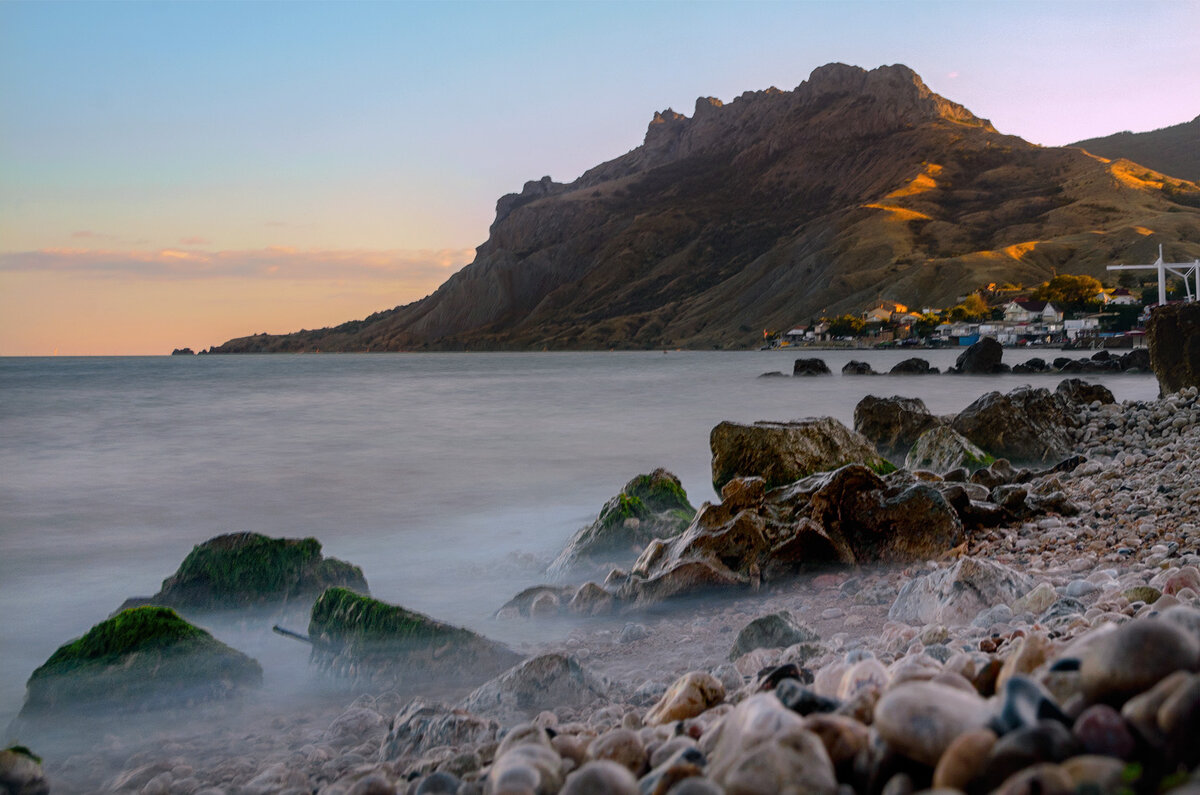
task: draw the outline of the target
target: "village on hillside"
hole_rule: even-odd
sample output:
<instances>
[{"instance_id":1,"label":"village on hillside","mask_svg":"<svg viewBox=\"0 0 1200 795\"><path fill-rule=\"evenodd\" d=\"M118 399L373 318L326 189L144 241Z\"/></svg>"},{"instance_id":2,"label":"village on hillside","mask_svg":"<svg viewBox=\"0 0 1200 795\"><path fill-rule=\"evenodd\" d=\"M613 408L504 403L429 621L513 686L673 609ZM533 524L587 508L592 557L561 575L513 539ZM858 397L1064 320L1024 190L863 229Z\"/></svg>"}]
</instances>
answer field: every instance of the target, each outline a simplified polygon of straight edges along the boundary
<instances>
[{"instance_id":1,"label":"village on hillside","mask_svg":"<svg viewBox=\"0 0 1200 795\"><path fill-rule=\"evenodd\" d=\"M1062 274L1032 289L1012 284L989 284L958 299L958 303L948 308L914 307L880 298L859 313L817 318L783 331L764 330L764 348L841 346L860 347L943 347L972 345L982 337L993 337L1006 346L1056 346L1078 348L1127 348L1144 346L1145 323L1151 306L1157 303L1157 287L1127 274L1122 276L1118 286L1107 287L1091 276ZM1166 291L1169 299L1182 297L1183 287L1174 284Z\"/></svg>"}]
</instances>

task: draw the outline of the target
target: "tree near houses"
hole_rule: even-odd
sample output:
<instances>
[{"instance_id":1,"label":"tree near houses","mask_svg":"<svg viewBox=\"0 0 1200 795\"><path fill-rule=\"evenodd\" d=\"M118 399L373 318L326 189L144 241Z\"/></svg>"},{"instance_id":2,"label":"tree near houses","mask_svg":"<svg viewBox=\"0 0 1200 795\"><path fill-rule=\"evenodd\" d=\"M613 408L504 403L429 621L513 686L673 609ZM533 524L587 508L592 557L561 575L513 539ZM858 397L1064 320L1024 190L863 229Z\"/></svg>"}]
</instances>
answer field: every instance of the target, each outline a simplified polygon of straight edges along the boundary
<instances>
[{"instance_id":1,"label":"tree near houses","mask_svg":"<svg viewBox=\"0 0 1200 795\"><path fill-rule=\"evenodd\" d=\"M989 316L990 312L987 303L979 293L972 293L961 303L951 308L948 315L949 321L974 321L981 320Z\"/></svg>"},{"instance_id":2,"label":"tree near houses","mask_svg":"<svg viewBox=\"0 0 1200 795\"><path fill-rule=\"evenodd\" d=\"M835 337L849 337L861 335L866 325L862 319L856 316L849 314L845 314L834 318L822 318L822 321L829 324L829 333Z\"/></svg>"},{"instance_id":3,"label":"tree near houses","mask_svg":"<svg viewBox=\"0 0 1200 795\"><path fill-rule=\"evenodd\" d=\"M1090 276L1084 275L1061 274L1055 276L1034 290L1032 296L1036 300L1043 300L1059 305L1082 304L1093 301L1103 288L1100 281Z\"/></svg>"}]
</instances>

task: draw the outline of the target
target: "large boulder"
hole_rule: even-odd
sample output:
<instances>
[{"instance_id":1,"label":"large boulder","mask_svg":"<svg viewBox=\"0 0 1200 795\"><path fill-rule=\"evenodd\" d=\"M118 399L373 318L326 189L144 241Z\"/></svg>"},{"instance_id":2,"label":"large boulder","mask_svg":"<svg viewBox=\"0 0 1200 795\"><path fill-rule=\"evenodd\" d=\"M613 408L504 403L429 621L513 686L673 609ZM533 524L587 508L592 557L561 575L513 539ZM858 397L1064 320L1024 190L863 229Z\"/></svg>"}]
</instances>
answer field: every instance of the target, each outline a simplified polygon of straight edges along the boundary
<instances>
[{"instance_id":1,"label":"large boulder","mask_svg":"<svg viewBox=\"0 0 1200 795\"><path fill-rule=\"evenodd\" d=\"M1159 306L1152 310L1147 327L1147 336L1150 364L1159 382L1161 394L1173 393L1190 386L1200 387L1200 301Z\"/></svg>"},{"instance_id":2,"label":"large boulder","mask_svg":"<svg viewBox=\"0 0 1200 795\"><path fill-rule=\"evenodd\" d=\"M849 463L861 463L881 471L889 471L895 467L881 457L867 438L850 430L833 417L823 417L784 422L757 422L751 425L724 421L713 429L710 435L712 458L713 486L719 492L731 479L750 476L763 478L768 489L794 482L815 472L827 471Z\"/></svg>"},{"instance_id":3,"label":"large boulder","mask_svg":"<svg viewBox=\"0 0 1200 795\"><path fill-rule=\"evenodd\" d=\"M296 539L272 538L260 534L243 532L217 536L193 548L172 576L163 581L161 590L152 597L130 599L123 607L151 604L187 610L213 610L285 604L293 601L314 599L328 587L340 585L367 594L367 584L360 568L338 559L322 557L320 542L313 538Z\"/></svg>"},{"instance_id":4,"label":"large boulder","mask_svg":"<svg viewBox=\"0 0 1200 795\"><path fill-rule=\"evenodd\" d=\"M888 614L889 619L914 625L939 624L950 626L964 626L970 624L982 610L1000 605L1010 605L1033 588L1034 582L1023 573L999 563L982 558L962 557L950 567L912 579L903 586Z\"/></svg>"},{"instance_id":5,"label":"large boulder","mask_svg":"<svg viewBox=\"0 0 1200 795\"><path fill-rule=\"evenodd\" d=\"M824 375L830 375L831 371L826 363L821 358L804 358L795 360L793 368L793 376Z\"/></svg>"},{"instance_id":6,"label":"large boulder","mask_svg":"<svg viewBox=\"0 0 1200 795\"><path fill-rule=\"evenodd\" d=\"M419 613L355 593L349 589L334 587L325 591L313 605L308 632L313 645L312 660L319 668L361 684L411 685L433 679L467 683L480 681L519 662L522 657L501 644L466 629L446 624Z\"/></svg>"},{"instance_id":7,"label":"large boulder","mask_svg":"<svg viewBox=\"0 0 1200 795\"><path fill-rule=\"evenodd\" d=\"M85 635L58 648L28 679L26 700L20 716L30 718L67 713L102 711L134 711L184 705L229 697L261 684L262 669L256 661L216 640L210 633L182 619L170 607L144 606L128 609L92 627Z\"/></svg>"},{"instance_id":8,"label":"large boulder","mask_svg":"<svg viewBox=\"0 0 1200 795\"><path fill-rule=\"evenodd\" d=\"M889 374L894 375L929 375L939 373L938 368L931 366L928 361L917 357L913 357L904 360L896 364L889 370Z\"/></svg>"},{"instance_id":9,"label":"large boulder","mask_svg":"<svg viewBox=\"0 0 1200 795\"><path fill-rule=\"evenodd\" d=\"M1047 389L1024 386L1005 394L995 391L983 395L962 411L953 421L952 428L976 445L996 457L1002 457L1014 462L1043 462L1060 460L1071 454L1073 446L1070 431L1077 420L1065 412L1062 405Z\"/></svg>"},{"instance_id":10,"label":"large boulder","mask_svg":"<svg viewBox=\"0 0 1200 795\"><path fill-rule=\"evenodd\" d=\"M556 652L529 659L477 688L459 706L466 711L478 715L495 717L503 723L526 720L545 710L587 706L606 697L609 689L607 681L581 665L575 657Z\"/></svg>"},{"instance_id":11,"label":"large boulder","mask_svg":"<svg viewBox=\"0 0 1200 795\"><path fill-rule=\"evenodd\" d=\"M1054 392L1064 404L1071 408L1088 405L1099 400L1100 404L1110 404L1116 402L1111 390L1100 384L1093 384L1078 378L1068 378L1060 382Z\"/></svg>"},{"instance_id":12,"label":"large boulder","mask_svg":"<svg viewBox=\"0 0 1200 795\"><path fill-rule=\"evenodd\" d=\"M854 410L854 430L872 442L892 463L900 464L922 433L940 424L940 420L930 413L924 402L920 398L890 397L878 397L869 394L859 401Z\"/></svg>"},{"instance_id":13,"label":"large boulder","mask_svg":"<svg viewBox=\"0 0 1200 795\"><path fill-rule=\"evenodd\" d=\"M969 347L957 358L954 371L963 374L991 374L1000 371L1003 352L1003 348L996 339L989 337L984 337Z\"/></svg>"},{"instance_id":14,"label":"large boulder","mask_svg":"<svg viewBox=\"0 0 1200 795\"><path fill-rule=\"evenodd\" d=\"M851 360L844 365L841 371L842 375L873 375L877 374L869 363L856 360Z\"/></svg>"},{"instance_id":15,"label":"large boulder","mask_svg":"<svg viewBox=\"0 0 1200 795\"><path fill-rule=\"evenodd\" d=\"M991 465L995 459L951 428L944 426L934 426L919 437L906 456L904 463L905 468L911 470L929 470L941 475L963 466L970 472Z\"/></svg>"},{"instance_id":16,"label":"large boulder","mask_svg":"<svg viewBox=\"0 0 1200 795\"><path fill-rule=\"evenodd\" d=\"M648 542L656 538L668 538L676 535L688 526L695 514L695 510L676 476L660 468L647 475L640 475L628 482L622 490L605 504L594 522L576 532L549 568L548 573L556 577L562 577L579 570L593 571L599 568L607 571L616 566L626 566L635 559Z\"/></svg>"}]
</instances>

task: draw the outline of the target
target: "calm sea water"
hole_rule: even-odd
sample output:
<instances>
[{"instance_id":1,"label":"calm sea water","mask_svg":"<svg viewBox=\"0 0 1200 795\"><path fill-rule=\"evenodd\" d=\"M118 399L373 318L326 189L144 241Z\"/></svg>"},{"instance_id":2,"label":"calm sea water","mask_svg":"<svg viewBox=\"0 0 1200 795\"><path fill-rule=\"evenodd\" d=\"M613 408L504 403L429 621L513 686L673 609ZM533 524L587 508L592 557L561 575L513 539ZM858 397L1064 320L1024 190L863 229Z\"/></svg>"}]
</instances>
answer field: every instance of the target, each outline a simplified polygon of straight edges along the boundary
<instances>
[{"instance_id":1,"label":"calm sea water","mask_svg":"<svg viewBox=\"0 0 1200 795\"><path fill-rule=\"evenodd\" d=\"M922 397L934 413L957 412L985 391L1030 383L1054 387L1055 377L842 377L836 373L852 357L888 370L903 355L877 351L824 351L835 376L809 379L755 379L764 370L789 370L795 354L752 352L470 354L30 359L0 359L0 726L19 709L27 675L61 644L104 618L128 596L152 594L194 545L222 532L241 531L320 538L326 553L361 565L375 596L495 635L509 631L487 619L515 590L541 580L537 569L632 476L660 466L677 473L695 504L711 498L708 433L717 422L831 415L851 425L854 405L867 393ZM1151 375L1096 376L1121 399L1150 399L1158 392ZM958 351L926 351L919 354L944 370ZM1036 354L1006 351L1006 362L1015 363Z\"/></svg>"}]
</instances>

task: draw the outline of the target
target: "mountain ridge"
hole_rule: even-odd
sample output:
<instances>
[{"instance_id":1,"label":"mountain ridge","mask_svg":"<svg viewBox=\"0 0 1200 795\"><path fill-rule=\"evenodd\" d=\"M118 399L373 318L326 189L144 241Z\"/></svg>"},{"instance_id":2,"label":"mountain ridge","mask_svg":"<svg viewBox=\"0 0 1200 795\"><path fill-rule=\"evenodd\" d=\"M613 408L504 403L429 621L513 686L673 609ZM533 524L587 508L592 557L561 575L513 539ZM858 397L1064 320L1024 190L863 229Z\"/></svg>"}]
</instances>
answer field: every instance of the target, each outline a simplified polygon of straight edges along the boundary
<instances>
[{"instance_id":1,"label":"mountain ridge","mask_svg":"<svg viewBox=\"0 0 1200 795\"><path fill-rule=\"evenodd\" d=\"M1125 131L1102 137L1083 140L1069 145L1109 159L1123 158L1138 162L1157 170L1195 182L1200 180L1200 115L1190 121L1140 133Z\"/></svg>"},{"instance_id":2,"label":"mountain ridge","mask_svg":"<svg viewBox=\"0 0 1200 795\"><path fill-rule=\"evenodd\" d=\"M1107 263L1151 258L1157 242L1168 242L1174 256L1200 257L1200 187L1121 160L1111 161L1078 149L1040 147L997 131L990 122L929 90L914 71L898 64L872 70L834 63L817 69L795 89L746 92L727 104L702 96L689 118L670 109L654 113L641 146L588 170L570 184L539 179L498 200L495 218L473 261L424 299L329 329L233 339L211 352L242 352L651 347L746 347L761 327L780 327L820 314L850 310L879 293L914 306L945 301L986 281L1041 281L1060 269L1100 274Z\"/></svg>"}]
</instances>

